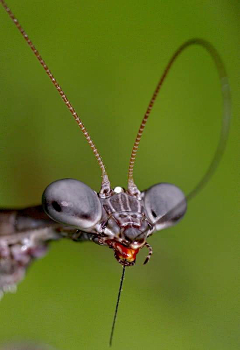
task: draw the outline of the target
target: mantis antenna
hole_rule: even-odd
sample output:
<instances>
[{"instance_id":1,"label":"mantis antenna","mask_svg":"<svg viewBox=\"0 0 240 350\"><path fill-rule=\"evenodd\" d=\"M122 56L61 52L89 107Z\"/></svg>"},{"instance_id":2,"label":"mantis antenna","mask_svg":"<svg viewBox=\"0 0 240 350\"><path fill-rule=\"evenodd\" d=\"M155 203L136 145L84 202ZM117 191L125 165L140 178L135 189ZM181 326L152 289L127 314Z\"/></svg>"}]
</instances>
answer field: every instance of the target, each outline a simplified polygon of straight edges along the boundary
<instances>
[{"instance_id":1,"label":"mantis antenna","mask_svg":"<svg viewBox=\"0 0 240 350\"><path fill-rule=\"evenodd\" d=\"M164 71L157 86L151 99L146 112L143 118L134 143L130 159L128 173L128 190L131 194L136 195L141 194L134 182L133 175L133 170L137 152L140 141L149 116L160 89L172 65L179 55L188 47L194 45L199 45L206 49L212 58L217 69L221 84L223 104L223 112L221 132L217 148L210 164L207 170L201 179L190 193L186 197L188 200L194 197L207 183L214 173L220 161L224 151L229 131L231 115L231 105L230 90L226 70L221 58L216 49L208 42L202 39L195 38L188 41L181 45L175 52L171 58Z\"/></svg>"},{"instance_id":2,"label":"mantis antenna","mask_svg":"<svg viewBox=\"0 0 240 350\"><path fill-rule=\"evenodd\" d=\"M105 166L99 153L96 147L84 125L70 102L59 84L56 80L43 59L22 27L10 9L7 5L4 0L0 0L0 2L18 29L25 40L44 69L46 73L54 85L61 97L63 101L67 107L77 123L84 135L88 143L92 150L100 168L102 173L102 185L100 193L104 195L104 193L110 193L110 184L106 170Z\"/></svg>"}]
</instances>

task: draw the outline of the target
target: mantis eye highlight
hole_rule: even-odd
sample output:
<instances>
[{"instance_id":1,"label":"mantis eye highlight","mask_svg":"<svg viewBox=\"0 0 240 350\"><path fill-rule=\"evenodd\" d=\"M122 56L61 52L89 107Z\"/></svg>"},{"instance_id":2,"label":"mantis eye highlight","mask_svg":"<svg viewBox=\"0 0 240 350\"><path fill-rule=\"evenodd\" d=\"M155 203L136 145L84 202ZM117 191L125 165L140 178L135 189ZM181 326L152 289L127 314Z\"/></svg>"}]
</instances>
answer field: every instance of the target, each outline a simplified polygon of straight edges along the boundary
<instances>
[{"instance_id":1,"label":"mantis eye highlight","mask_svg":"<svg viewBox=\"0 0 240 350\"><path fill-rule=\"evenodd\" d=\"M75 179L61 179L63 180L58 180L50 184L45 190L42 197L43 210L47 213L49 217L58 222L76 227L80 229L88 229L94 226L100 221L102 214L102 205L96 193L89 187L85 184Z\"/></svg>"},{"instance_id":2,"label":"mantis eye highlight","mask_svg":"<svg viewBox=\"0 0 240 350\"><path fill-rule=\"evenodd\" d=\"M156 225L157 230L173 225L179 221L184 215L186 211L187 207L187 203L185 197L183 193L179 188L174 185L167 183L160 183L153 186L144 192L144 202L146 213L152 224Z\"/></svg>"}]
</instances>

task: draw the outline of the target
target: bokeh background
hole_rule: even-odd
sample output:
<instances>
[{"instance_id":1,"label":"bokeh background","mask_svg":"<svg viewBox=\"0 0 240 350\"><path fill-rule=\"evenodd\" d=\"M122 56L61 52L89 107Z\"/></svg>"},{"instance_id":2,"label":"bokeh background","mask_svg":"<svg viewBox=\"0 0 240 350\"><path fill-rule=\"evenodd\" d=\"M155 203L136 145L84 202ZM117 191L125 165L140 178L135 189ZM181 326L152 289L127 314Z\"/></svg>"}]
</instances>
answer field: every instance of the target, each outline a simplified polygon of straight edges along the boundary
<instances>
[{"instance_id":1,"label":"bokeh background","mask_svg":"<svg viewBox=\"0 0 240 350\"><path fill-rule=\"evenodd\" d=\"M8 4L33 41L83 120L105 161L113 186L126 186L128 162L135 135L152 93L169 58L178 46L192 37L200 37L210 41L219 51L226 65L232 89L233 119L226 151L217 172L202 192L190 202L186 217L177 226L155 234L149 241L155 252L148 265L141 266L147 251L142 250L135 266L127 270L116 328L113 348L118 349L231 350L240 348L239 261L239 221L240 125L240 82L240 4L238 0L206 1L125 1L57 1L9 0ZM100 187L100 171L88 145L48 78L7 15L0 6L0 170L0 207L22 207L40 203L42 192L49 183L59 178L70 177L79 179L98 191ZM107 349L121 271L110 250L90 243L79 244L69 241L52 243L48 256L32 265L15 295L5 295L0 305L0 342L39 341L60 350ZM221 93L216 70L209 56L199 47L193 47L184 52L172 68L154 108L141 144L135 168L135 180L141 190L159 182L172 182L188 193L201 177L209 164L217 144L221 123Z\"/></svg>"}]
</instances>

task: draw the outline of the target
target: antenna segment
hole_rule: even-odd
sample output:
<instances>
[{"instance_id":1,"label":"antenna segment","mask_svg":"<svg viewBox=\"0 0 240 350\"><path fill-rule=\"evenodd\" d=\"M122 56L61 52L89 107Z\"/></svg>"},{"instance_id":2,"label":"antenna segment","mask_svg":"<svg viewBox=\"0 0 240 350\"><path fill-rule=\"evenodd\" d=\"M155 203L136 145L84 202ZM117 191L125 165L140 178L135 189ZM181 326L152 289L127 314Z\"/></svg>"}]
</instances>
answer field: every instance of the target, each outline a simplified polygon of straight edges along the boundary
<instances>
[{"instance_id":1,"label":"antenna segment","mask_svg":"<svg viewBox=\"0 0 240 350\"><path fill-rule=\"evenodd\" d=\"M110 348L112 346L112 342L114 333L115 325L117 317L118 310L120 299L121 294L122 290L123 280L124 282L125 270L126 266L124 265L123 267L122 274L121 278L120 283L118 294L116 306L114 314L114 316L111 331L109 344Z\"/></svg>"},{"instance_id":2,"label":"antenna segment","mask_svg":"<svg viewBox=\"0 0 240 350\"><path fill-rule=\"evenodd\" d=\"M101 193L110 191L110 184L106 170L105 166L99 153L96 147L84 125L70 102L61 87L56 80L43 59L22 27L10 9L7 5L4 0L0 0L0 2L3 6L6 11L29 46L40 63L44 69L46 73L54 85L61 97L63 101L76 121L93 152L96 159L101 170L102 174L102 186Z\"/></svg>"},{"instance_id":3,"label":"antenna segment","mask_svg":"<svg viewBox=\"0 0 240 350\"><path fill-rule=\"evenodd\" d=\"M130 159L128 173L128 189L131 194L140 194L134 182L133 175L133 170L138 148L144 129L160 89L172 65L179 55L189 46L196 45L202 46L209 53L213 60L217 69L221 84L223 104L223 109L222 126L218 145L212 160L207 170L202 178L194 188L187 196L188 200L194 197L207 183L214 173L220 161L224 151L229 131L231 115L231 107L230 88L225 67L220 56L215 48L208 42L202 39L195 38L188 41L181 45L175 52L166 67L163 73L151 99L146 112L143 118L134 143Z\"/></svg>"}]
</instances>

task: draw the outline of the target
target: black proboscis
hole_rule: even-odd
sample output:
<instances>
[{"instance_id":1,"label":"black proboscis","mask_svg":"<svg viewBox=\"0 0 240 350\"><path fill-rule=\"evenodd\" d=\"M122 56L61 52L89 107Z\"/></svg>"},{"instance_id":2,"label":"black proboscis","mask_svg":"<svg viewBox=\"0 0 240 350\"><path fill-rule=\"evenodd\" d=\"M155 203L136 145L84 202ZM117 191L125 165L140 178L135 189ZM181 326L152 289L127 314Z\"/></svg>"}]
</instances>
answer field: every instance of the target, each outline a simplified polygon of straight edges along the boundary
<instances>
[{"instance_id":1,"label":"black proboscis","mask_svg":"<svg viewBox=\"0 0 240 350\"><path fill-rule=\"evenodd\" d=\"M122 274L121 278L120 283L118 294L117 301L115 309L113 321L111 331L109 345L111 348L113 339L114 332L117 316L119 304L121 295L123 282L125 274L125 270L126 266L124 265L122 270Z\"/></svg>"}]
</instances>

